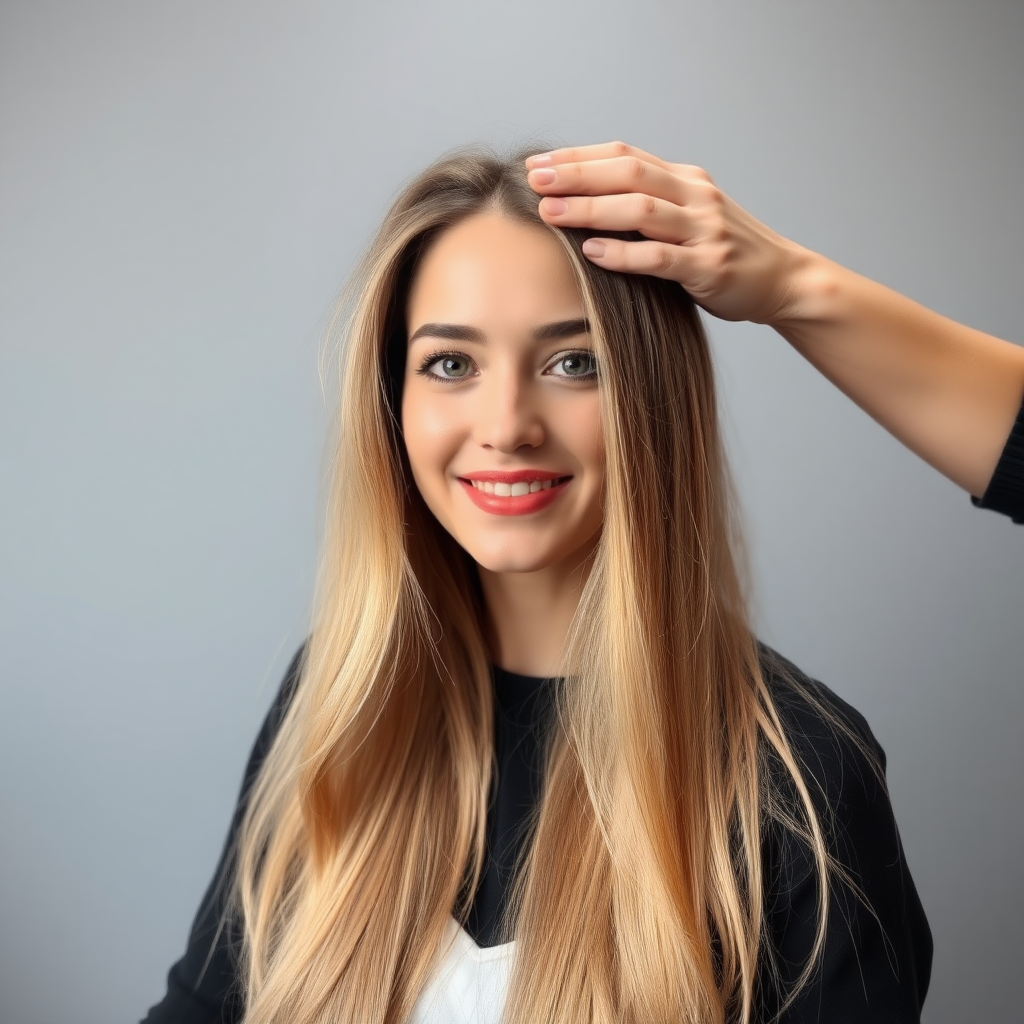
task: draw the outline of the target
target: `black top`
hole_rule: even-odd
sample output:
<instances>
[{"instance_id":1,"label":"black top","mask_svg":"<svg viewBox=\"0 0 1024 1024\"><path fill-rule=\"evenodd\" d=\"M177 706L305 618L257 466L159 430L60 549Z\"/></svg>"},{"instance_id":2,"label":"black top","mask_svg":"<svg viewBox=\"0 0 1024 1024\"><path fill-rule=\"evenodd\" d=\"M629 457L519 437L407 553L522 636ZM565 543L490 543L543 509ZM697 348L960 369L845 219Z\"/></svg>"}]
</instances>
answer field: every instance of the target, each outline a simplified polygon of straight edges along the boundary
<instances>
[{"instance_id":1,"label":"black top","mask_svg":"<svg viewBox=\"0 0 1024 1024\"><path fill-rule=\"evenodd\" d=\"M1024 403L1022 405L993 475L982 497L970 499L976 506L1000 512L1011 517L1014 523L1024 524Z\"/></svg>"},{"instance_id":2,"label":"black top","mask_svg":"<svg viewBox=\"0 0 1024 1024\"><path fill-rule=\"evenodd\" d=\"M813 798L827 828L831 852L866 897L870 910L843 883L833 883L824 951L813 980L779 1020L781 1024L845 1024L918 1022L930 974L932 946L930 931L904 857L888 796L862 747L827 719L839 718L884 767L884 754L862 716L820 683L811 680L767 648L762 648L763 669L791 744L803 766ZM494 669L496 778L487 823L487 861L465 928L479 946L494 945L514 866L540 791L544 731L552 715L555 682ZM149 1011L144 1024L224 1024L242 1019L235 974L235 948L230 930L217 930L222 908L226 851L237 829L245 796L266 753L297 679L297 654L253 748L225 851L196 917L184 956L170 968L166 997ZM817 886L812 857L803 844L779 828L768 828L763 838L766 897L766 935L784 991L797 977L811 950L817 917ZM779 1005L779 984L766 969L759 980L757 1021L773 1021Z\"/></svg>"}]
</instances>

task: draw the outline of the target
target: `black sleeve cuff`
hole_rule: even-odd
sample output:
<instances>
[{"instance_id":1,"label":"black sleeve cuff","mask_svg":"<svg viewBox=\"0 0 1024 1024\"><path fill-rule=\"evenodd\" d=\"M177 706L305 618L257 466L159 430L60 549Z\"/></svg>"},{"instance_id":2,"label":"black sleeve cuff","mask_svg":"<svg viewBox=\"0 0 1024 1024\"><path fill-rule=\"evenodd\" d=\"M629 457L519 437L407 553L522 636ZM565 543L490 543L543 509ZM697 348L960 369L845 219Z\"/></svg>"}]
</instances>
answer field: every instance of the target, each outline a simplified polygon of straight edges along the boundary
<instances>
[{"instance_id":1,"label":"black sleeve cuff","mask_svg":"<svg viewBox=\"0 0 1024 1024\"><path fill-rule=\"evenodd\" d=\"M976 507L993 510L1010 516L1014 523L1024 524L1024 403L1021 408L991 480L981 499L972 497L972 502Z\"/></svg>"}]
</instances>

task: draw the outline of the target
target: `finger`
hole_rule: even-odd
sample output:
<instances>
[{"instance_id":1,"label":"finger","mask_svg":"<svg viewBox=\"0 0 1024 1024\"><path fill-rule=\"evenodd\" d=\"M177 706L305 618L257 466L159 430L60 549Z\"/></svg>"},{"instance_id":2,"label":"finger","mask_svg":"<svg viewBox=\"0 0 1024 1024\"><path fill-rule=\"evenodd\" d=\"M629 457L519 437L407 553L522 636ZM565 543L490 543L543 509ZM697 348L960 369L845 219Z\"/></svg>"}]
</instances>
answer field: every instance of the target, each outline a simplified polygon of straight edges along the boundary
<instances>
[{"instance_id":1,"label":"finger","mask_svg":"<svg viewBox=\"0 0 1024 1024\"><path fill-rule=\"evenodd\" d=\"M565 147L530 156L525 162L528 169L551 166L571 162L581 162L618 157L634 157L666 169L673 165L641 149L619 141L578 147Z\"/></svg>"},{"instance_id":2,"label":"finger","mask_svg":"<svg viewBox=\"0 0 1024 1024\"><path fill-rule=\"evenodd\" d=\"M545 197L540 201L539 211L544 221L555 226L587 228L603 231L638 231L652 240L674 243L690 244L698 237L701 226L691 210L652 196L634 193L629 195L556 197Z\"/></svg>"},{"instance_id":3,"label":"finger","mask_svg":"<svg viewBox=\"0 0 1024 1024\"><path fill-rule=\"evenodd\" d=\"M640 193L684 205L688 197L687 185L681 177L672 171L633 157L616 157L592 161L568 163L551 168L539 168L528 172L528 182L534 190L544 195L603 195Z\"/></svg>"},{"instance_id":4,"label":"finger","mask_svg":"<svg viewBox=\"0 0 1024 1024\"><path fill-rule=\"evenodd\" d=\"M606 238L590 238L583 245L583 252L591 262L605 269L626 273L647 275L675 281L685 286L696 277L698 258L692 248L656 241L627 242Z\"/></svg>"}]
</instances>

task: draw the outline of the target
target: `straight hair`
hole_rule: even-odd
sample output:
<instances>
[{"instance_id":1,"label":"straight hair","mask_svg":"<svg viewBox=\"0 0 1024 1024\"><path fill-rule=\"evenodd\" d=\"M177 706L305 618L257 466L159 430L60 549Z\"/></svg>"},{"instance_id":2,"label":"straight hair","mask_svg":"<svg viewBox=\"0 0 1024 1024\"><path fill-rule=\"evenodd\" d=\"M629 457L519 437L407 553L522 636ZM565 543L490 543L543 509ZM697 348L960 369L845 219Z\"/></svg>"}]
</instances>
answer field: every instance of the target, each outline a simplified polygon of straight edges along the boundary
<instances>
[{"instance_id":1,"label":"straight hair","mask_svg":"<svg viewBox=\"0 0 1024 1024\"><path fill-rule=\"evenodd\" d=\"M699 315L687 293L675 282L603 271L583 257L580 245L593 233L544 225L525 177L522 152L505 159L473 149L444 157L408 183L391 207L355 278L346 312L338 433L313 626L296 690L247 802L236 858L235 907L241 921L245 1024L402 1024L436 965L450 915L464 921L482 869L493 752L491 678L476 565L430 513L411 478L398 417L405 353L404 303L420 256L440 233L475 213L492 212L555 234L576 276L597 358L606 465L603 525L564 653L542 797L503 926L517 945L504 1013L508 1024L752 1021L764 943L762 834L776 821L808 843L817 867L820 911L814 951L788 1001L810 975L824 938L830 865L821 824L764 679L746 608L730 492L719 430L712 359Z\"/></svg>"}]
</instances>

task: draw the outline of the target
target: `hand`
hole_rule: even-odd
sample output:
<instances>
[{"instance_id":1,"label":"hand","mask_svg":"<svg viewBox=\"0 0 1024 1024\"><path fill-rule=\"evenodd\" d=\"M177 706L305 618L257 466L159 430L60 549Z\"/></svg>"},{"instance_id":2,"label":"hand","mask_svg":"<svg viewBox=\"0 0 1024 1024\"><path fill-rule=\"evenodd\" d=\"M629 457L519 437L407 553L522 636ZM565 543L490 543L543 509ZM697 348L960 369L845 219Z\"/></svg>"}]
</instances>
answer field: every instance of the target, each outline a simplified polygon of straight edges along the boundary
<instances>
[{"instance_id":1,"label":"hand","mask_svg":"<svg viewBox=\"0 0 1024 1024\"><path fill-rule=\"evenodd\" d=\"M624 241L597 237L584 243L583 252L594 264L610 270L655 276L678 282L704 310L722 319L777 323L785 320L798 297L795 281L811 254L760 223L719 190L706 172L697 166L669 163L624 143L613 143L555 150L526 159L529 185L544 197L538 206L542 219L551 225L613 231L639 231L648 241Z\"/></svg>"}]
</instances>

